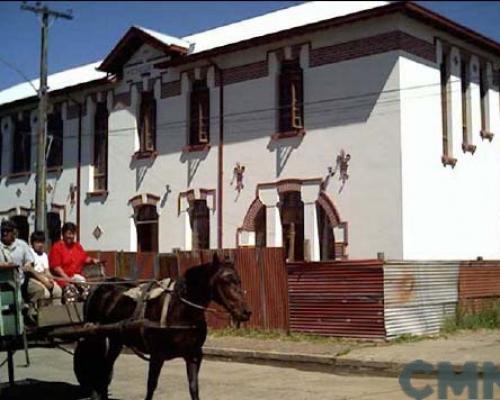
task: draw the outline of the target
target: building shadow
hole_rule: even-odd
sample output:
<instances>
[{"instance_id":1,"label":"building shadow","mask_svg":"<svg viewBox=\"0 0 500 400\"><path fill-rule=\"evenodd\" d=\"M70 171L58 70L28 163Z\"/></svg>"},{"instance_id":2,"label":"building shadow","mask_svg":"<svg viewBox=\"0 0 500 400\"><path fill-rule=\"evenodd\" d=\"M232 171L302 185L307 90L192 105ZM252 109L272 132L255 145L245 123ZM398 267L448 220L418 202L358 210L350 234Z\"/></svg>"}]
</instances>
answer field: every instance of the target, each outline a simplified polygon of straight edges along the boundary
<instances>
[{"instance_id":1,"label":"building shadow","mask_svg":"<svg viewBox=\"0 0 500 400\"><path fill-rule=\"evenodd\" d=\"M24 400L28 399L47 400L83 400L89 398L89 394L84 391L80 386L63 382L43 381L32 379L24 379L26 380L16 381L15 385L11 386L7 383L0 383L0 400ZM119 399L113 398L109 400L121 400Z\"/></svg>"}]
</instances>

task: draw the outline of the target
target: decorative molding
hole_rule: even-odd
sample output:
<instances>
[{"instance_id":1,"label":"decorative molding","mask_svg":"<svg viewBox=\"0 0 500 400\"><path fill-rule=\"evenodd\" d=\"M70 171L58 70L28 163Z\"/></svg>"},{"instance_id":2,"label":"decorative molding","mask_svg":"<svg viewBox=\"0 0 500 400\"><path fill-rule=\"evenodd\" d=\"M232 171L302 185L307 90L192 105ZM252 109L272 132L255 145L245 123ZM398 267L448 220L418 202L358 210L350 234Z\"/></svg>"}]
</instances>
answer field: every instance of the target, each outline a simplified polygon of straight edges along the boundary
<instances>
[{"instance_id":1,"label":"decorative molding","mask_svg":"<svg viewBox=\"0 0 500 400\"><path fill-rule=\"evenodd\" d=\"M310 50L309 61L309 67L315 67L353 59L387 52L397 50L401 50L432 62L436 62L436 56L435 45L401 31L393 31L342 43L318 48Z\"/></svg>"},{"instance_id":2,"label":"decorative molding","mask_svg":"<svg viewBox=\"0 0 500 400\"><path fill-rule=\"evenodd\" d=\"M173 97L177 96L181 94L181 80L177 80L172 82L162 83L161 86L161 98L166 98Z\"/></svg>"},{"instance_id":3,"label":"decorative molding","mask_svg":"<svg viewBox=\"0 0 500 400\"><path fill-rule=\"evenodd\" d=\"M449 166L450 166L453 168L454 168L457 162L457 159L446 155L444 155L441 157L441 161L444 167Z\"/></svg>"},{"instance_id":4,"label":"decorative molding","mask_svg":"<svg viewBox=\"0 0 500 400\"><path fill-rule=\"evenodd\" d=\"M490 143L492 141L494 137L494 133L488 131L482 130L480 131L480 135L483 140L487 139Z\"/></svg>"},{"instance_id":5,"label":"decorative molding","mask_svg":"<svg viewBox=\"0 0 500 400\"><path fill-rule=\"evenodd\" d=\"M477 146L469 143L462 143L462 149L464 153L470 152L473 155L475 153L476 149Z\"/></svg>"},{"instance_id":6,"label":"decorative molding","mask_svg":"<svg viewBox=\"0 0 500 400\"><path fill-rule=\"evenodd\" d=\"M136 208L143 205L151 205L156 206L160 200L160 197L150 193L146 193L144 194L140 194L135 196L130 199L129 199L128 203L134 208Z\"/></svg>"}]
</instances>

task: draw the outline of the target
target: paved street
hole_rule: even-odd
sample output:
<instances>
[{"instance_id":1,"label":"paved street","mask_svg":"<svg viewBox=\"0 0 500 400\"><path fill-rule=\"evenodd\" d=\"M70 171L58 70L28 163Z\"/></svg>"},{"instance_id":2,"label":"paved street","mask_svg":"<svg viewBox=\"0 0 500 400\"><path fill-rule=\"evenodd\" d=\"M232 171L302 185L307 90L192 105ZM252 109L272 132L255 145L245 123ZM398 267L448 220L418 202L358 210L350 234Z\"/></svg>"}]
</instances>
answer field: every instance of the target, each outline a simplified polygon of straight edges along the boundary
<instances>
[{"instance_id":1,"label":"paved street","mask_svg":"<svg viewBox=\"0 0 500 400\"><path fill-rule=\"evenodd\" d=\"M203 365L201 375L201 394L203 399L230 400L263 400L350 399L380 399L389 400L406 398L400 389L396 378L355 377L339 376L326 373L300 371L296 369L206 360ZM33 399L70 400L84 399L79 395L72 369L72 356L57 350L36 349L31 351L32 364L30 368L18 367L25 362L21 352L16 354L16 378L21 384L15 392L5 389L0 396L1 400ZM145 393L146 371L146 363L135 356L124 354L119 358L111 391L112 399L123 400L142 400ZM183 360L177 360L167 363L163 371L156 399L189 400ZM0 370L2 383L6 380L6 366Z\"/></svg>"}]
</instances>

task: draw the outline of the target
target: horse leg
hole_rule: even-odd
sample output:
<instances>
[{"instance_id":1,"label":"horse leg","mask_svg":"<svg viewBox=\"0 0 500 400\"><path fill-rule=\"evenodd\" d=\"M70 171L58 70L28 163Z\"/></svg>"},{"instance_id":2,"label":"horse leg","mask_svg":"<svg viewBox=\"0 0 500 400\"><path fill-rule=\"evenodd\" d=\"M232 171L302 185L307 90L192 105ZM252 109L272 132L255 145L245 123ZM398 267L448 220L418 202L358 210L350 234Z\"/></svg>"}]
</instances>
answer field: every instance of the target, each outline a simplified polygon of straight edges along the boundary
<instances>
[{"instance_id":1,"label":"horse leg","mask_svg":"<svg viewBox=\"0 0 500 400\"><path fill-rule=\"evenodd\" d=\"M163 366L165 360L161 356L155 355L151 355L151 358L149 362L148 380L147 385L147 392L145 400L150 400L153 398L153 394L157 386L160 373Z\"/></svg>"},{"instance_id":2,"label":"horse leg","mask_svg":"<svg viewBox=\"0 0 500 400\"><path fill-rule=\"evenodd\" d=\"M109 346L108 351L106 356L105 367L105 372L104 376L105 380L105 387L102 388L102 395L104 399L108 399L108 388L112 380L114 363L122 351L123 345L119 338L109 337Z\"/></svg>"},{"instance_id":3,"label":"horse leg","mask_svg":"<svg viewBox=\"0 0 500 400\"><path fill-rule=\"evenodd\" d=\"M185 359L188 378L190 395L192 400L199 400L198 376L202 360L202 354L201 349L193 354L184 358Z\"/></svg>"}]
</instances>

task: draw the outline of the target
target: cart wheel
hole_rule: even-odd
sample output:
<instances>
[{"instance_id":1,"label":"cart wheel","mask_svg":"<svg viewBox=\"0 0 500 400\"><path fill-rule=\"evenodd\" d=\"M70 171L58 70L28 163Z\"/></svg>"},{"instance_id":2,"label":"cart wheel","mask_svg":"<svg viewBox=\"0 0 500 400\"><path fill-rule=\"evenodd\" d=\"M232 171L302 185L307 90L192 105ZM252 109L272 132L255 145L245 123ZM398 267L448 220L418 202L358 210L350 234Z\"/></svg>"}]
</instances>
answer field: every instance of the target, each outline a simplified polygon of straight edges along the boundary
<instances>
[{"instance_id":1,"label":"cart wheel","mask_svg":"<svg viewBox=\"0 0 500 400\"><path fill-rule=\"evenodd\" d=\"M86 338L80 340L77 344L74 354L74 360L73 365L75 374L78 381L84 390L89 393L106 393L109 382L106 371L106 359L108 347L107 338Z\"/></svg>"}]
</instances>

